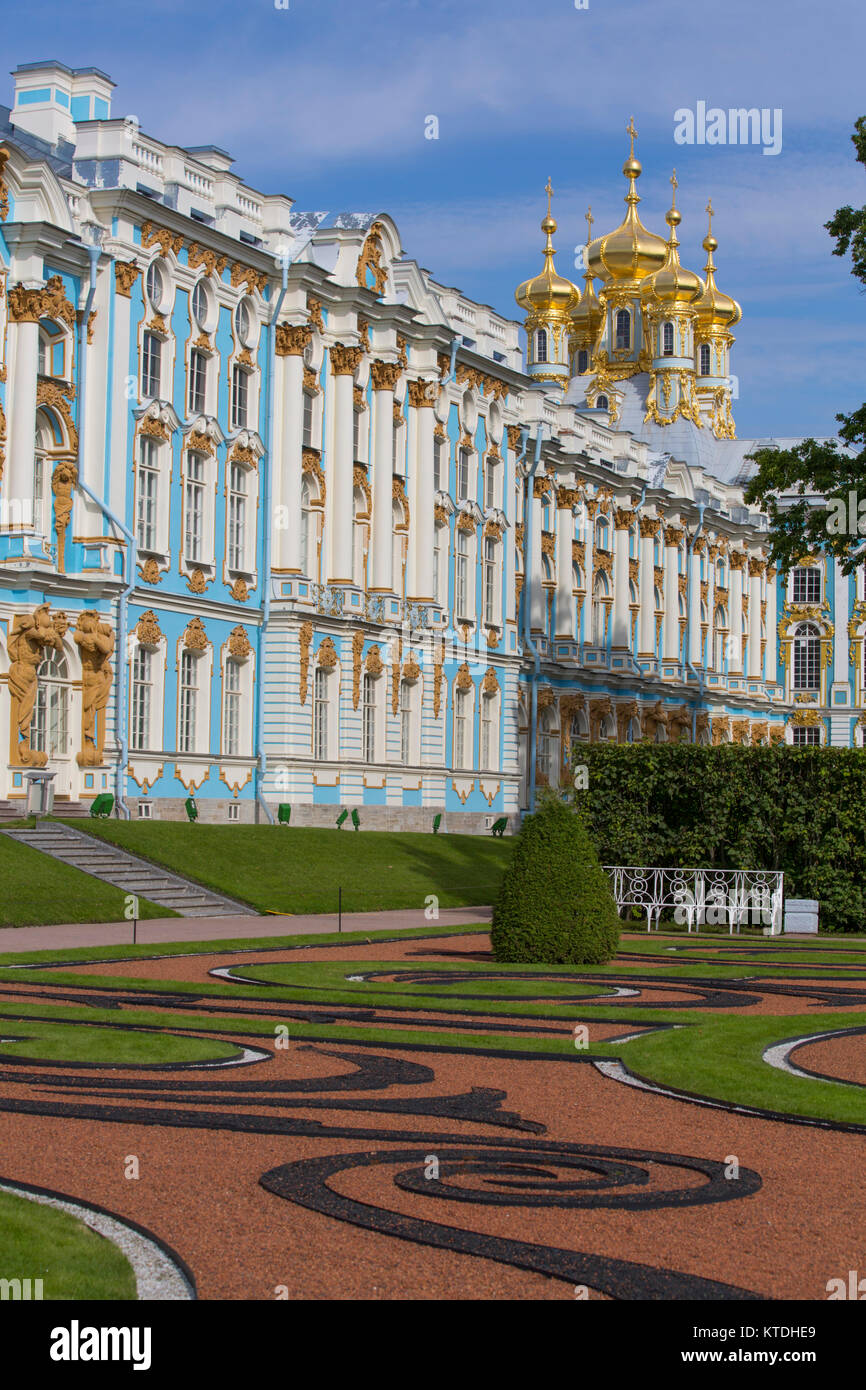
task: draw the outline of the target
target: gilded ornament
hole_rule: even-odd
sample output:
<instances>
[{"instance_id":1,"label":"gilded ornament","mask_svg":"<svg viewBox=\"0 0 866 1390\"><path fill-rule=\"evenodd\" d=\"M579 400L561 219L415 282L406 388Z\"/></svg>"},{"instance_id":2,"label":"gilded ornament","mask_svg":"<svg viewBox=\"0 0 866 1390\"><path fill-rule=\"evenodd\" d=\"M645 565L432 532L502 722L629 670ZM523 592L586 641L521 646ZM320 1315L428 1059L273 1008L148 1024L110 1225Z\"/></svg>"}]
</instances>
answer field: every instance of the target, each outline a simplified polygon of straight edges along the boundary
<instances>
[{"instance_id":1,"label":"gilded ornament","mask_svg":"<svg viewBox=\"0 0 866 1390\"><path fill-rule=\"evenodd\" d=\"M360 288L369 288L367 284L367 269L373 273L376 294L381 296L384 292L387 280L387 272L383 264L382 223L374 222L371 226L360 253L356 270L356 281Z\"/></svg>"},{"instance_id":2,"label":"gilded ornament","mask_svg":"<svg viewBox=\"0 0 866 1390\"><path fill-rule=\"evenodd\" d=\"M140 576L143 581L150 584L155 584L161 582L162 576L158 563L153 557L148 557L140 566Z\"/></svg>"},{"instance_id":3,"label":"gilded ornament","mask_svg":"<svg viewBox=\"0 0 866 1390\"><path fill-rule=\"evenodd\" d=\"M309 653L313 635L313 630L311 622L304 622L299 629L300 665L299 700L301 705L305 704L307 695L309 664Z\"/></svg>"},{"instance_id":4,"label":"gilded ornament","mask_svg":"<svg viewBox=\"0 0 866 1390\"><path fill-rule=\"evenodd\" d=\"M203 247L193 241L188 247L188 264L191 269L196 270L203 266L207 276L211 277L215 274L220 278L226 268L227 260L227 255L219 255L214 251Z\"/></svg>"},{"instance_id":5,"label":"gilded ornament","mask_svg":"<svg viewBox=\"0 0 866 1390\"><path fill-rule=\"evenodd\" d=\"M230 632L228 640L228 648L231 656L236 659L242 660L250 655L252 648L249 638L243 626L238 625Z\"/></svg>"},{"instance_id":6,"label":"gilded ornament","mask_svg":"<svg viewBox=\"0 0 866 1390\"><path fill-rule=\"evenodd\" d=\"M312 339L312 325L308 323L300 325L293 325L286 323L277 324L275 339L275 350L277 356L302 356Z\"/></svg>"},{"instance_id":7,"label":"gilded ornament","mask_svg":"<svg viewBox=\"0 0 866 1390\"><path fill-rule=\"evenodd\" d=\"M260 271L236 261L231 265L230 280L232 287L237 288L242 284L246 285L249 293L256 291L263 293L267 285L268 277L266 270Z\"/></svg>"},{"instance_id":8,"label":"gilded ornament","mask_svg":"<svg viewBox=\"0 0 866 1390\"><path fill-rule=\"evenodd\" d=\"M99 616L94 610L85 610L79 614L73 637L79 651L82 673L82 747L75 760L80 766L89 767L100 766L103 761L105 712L111 691L113 672L109 661L115 647L115 635L110 625L99 620Z\"/></svg>"},{"instance_id":9,"label":"gilded ornament","mask_svg":"<svg viewBox=\"0 0 866 1390\"><path fill-rule=\"evenodd\" d=\"M195 594L202 594L206 592L207 586L207 581L203 571L199 568L195 568L188 577L188 587L189 591Z\"/></svg>"},{"instance_id":10,"label":"gilded ornament","mask_svg":"<svg viewBox=\"0 0 866 1390\"><path fill-rule=\"evenodd\" d=\"M364 353L360 346L347 346L341 343L334 343L330 349L331 372L336 376L352 376L357 369Z\"/></svg>"},{"instance_id":11,"label":"gilded ornament","mask_svg":"<svg viewBox=\"0 0 866 1390\"><path fill-rule=\"evenodd\" d=\"M352 642L353 664L353 708L357 710L360 702L360 693L362 658L364 642L364 633L359 631L353 634Z\"/></svg>"},{"instance_id":12,"label":"gilded ornament","mask_svg":"<svg viewBox=\"0 0 866 1390\"><path fill-rule=\"evenodd\" d=\"M154 648L158 647L164 636L161 630L157 616L152 610L147 610L140 618L135 629L136 635L140 644Z\"/></svg>"},{"instance_id":13,"label":"gilded ornament","mask_svg":"<svg viewBox=\"0 0 866 1390\"><path fill-rule=\"evenodd\" d=\"M148 221L141 226L141 245L147 249L159 243L161 257L165 258L170 251L178 257L183 245L183 236L179 233L174 233L166 227L154 227L152 223Z\"/></svg>"},{"instance_id":14,"label":"gilded ornament","mask_svg":"<svg viewBox=\"0 0 866 1390\"><path fill-rule=\"evenodd\" d=\"M202 620L198 617L193 617L186 626L183 636L183 643L185 648L192 651L203 651L208 645L207 635Z\"/></svg>"},{"instance_id":15,"label":"gilded ornament","mask_svg":"<svg viewBox=\"0 0 866 1390\"><path fill-rule=\"evenodd\" d=\"M140 272L139 266L134 262L114 261L114 267L116 292L126 298L131 298L132 288Z\"/></svg>"},{"instance_id":16,"label":"gilded ornament","mask_svg":"<svg viewBox=\"0 0 866 1390\"><path fill-rule=\"evenodd\" d=\"M57 538L57 567L60 572L65 572L65 546L66 532L71 515L73 503L72 496L74 487L78 480L78 472L73 462L65 460L58 463L52 474L51 485L54 501L54 515Z\"/></svg>"}]
</instances>

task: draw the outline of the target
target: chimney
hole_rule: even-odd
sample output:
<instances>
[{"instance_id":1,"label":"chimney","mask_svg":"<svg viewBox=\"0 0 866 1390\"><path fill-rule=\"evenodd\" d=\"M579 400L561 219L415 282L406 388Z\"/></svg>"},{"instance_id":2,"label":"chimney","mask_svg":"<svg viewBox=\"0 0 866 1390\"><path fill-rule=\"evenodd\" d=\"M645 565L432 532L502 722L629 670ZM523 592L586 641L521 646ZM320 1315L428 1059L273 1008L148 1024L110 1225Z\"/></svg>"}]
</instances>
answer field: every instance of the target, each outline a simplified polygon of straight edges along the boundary
<instances>
[{"instance_id":1,"label":"chimney","mask_svg":"<svg viewBox=\"0 0 866 1390\"><path fill-rule=\"evenodd\" d=\"M12 72L15 82L15 95L10 117L11 124L55 146L61 141L75 144L75 127L78 122L110 118L112 92L115 85L107 75L96 68L73 69L55 60L21 65Z\"/></svg>"}]
</instances>

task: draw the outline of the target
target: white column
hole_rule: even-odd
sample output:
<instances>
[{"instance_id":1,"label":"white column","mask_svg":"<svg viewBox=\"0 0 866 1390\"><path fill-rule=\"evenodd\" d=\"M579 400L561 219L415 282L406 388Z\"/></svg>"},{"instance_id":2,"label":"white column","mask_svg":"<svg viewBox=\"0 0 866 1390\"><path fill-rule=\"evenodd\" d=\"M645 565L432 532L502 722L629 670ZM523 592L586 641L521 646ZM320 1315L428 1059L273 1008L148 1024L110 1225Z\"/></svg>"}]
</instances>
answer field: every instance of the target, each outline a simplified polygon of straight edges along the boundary
<instances>
[{"instance_id":1,"label":"white column","mask_svg":"<svg viewBox=\"0 0 866 1390\"><path fill-rule=\"evenodd\" d=\"M777 682L777 596L778 572L773 568L768 566L766 591L767 607L766 627L767 643L764 666L766 681L772 683Z\"/></svg>"},{"instance_id":2,"label":"white column","mask_svg":"<svg viewBox=\"0 0 866 1390\"><path fill-rule=\"evenodd\" d=\"M361 348L334 344L330 352L334 384L333 467L330 471L330 487L326 505L330 521L330 538L328 583L352 583L353 559L353 516L354 414L353 376L361 357Z\"/></svg>"},{"instance_id":3,"label":"white column","mask_svg":"<svg viewBox=\"0 0 866 1390\"><path fill-rule=\"evenodd\" d=\"M4 523L12 529L20 529L20 522L29 530L33 520L33 488L34 482L38 360L38 321L10 318L8 332L13 339L14 369L11 390L6 396L9 416L6 472L3 482L3 494L8 506ZM46 478L42 486L49 486ZM35 292L24 292L30 296Z\"/></svg>"},{"instance_id":4,"label":"white column","mask_svg":"<svg viewBox=\"0 0 866 1390\"><path fill-rule=\"evenodd\" d=\"M595 500L584 501L584 522L582 539L584 543L584 574L585 592L582 617L583 642L589 645L593 639L593 628L594 552L594 521L598 505Z\"/></svg>"},{"instance_id":5,"label":"white column","mask_svg":"<svg viewBox=\"0 0 866 1390\"><path fill-rule=\"evenodd\" d=\"M743 570L746 560L745 554L732 551L729 558L730 562L730 639L728 659L728 674L742 674L743 667L742 658L743 615L742 610L743 584Z\"/></svg>"},{"instance_id":6,"label":"white column","mask_svg":"<svg viewBox=\"0 0 866 1390\"><path fill-rule=\"evenodd\" d=\"M748 651L748 677L753 678L760 678L762 674L761 649L761 577L765 566L759 559L749 558L749 628Z\"/></svg>"},{"instance_id":7,"label":"white column","mask_svg":"<svg viewBox=\"0 0 866 1390\"><path fill-rule=\"evenodd\" d=\"M663 653L665 659L678 659L680 648L678 576L679 545L683 534L682 528L674 526L666 526L664 536L665 541L664 556L664 600L665 608Z\"/></svg>"},{"instance_id":8,"label":"white column","mask_svg":"<svg viewBox=\"0 0 866 1390\"><path fill-rule=\"evenodd\" d=\"M504 476L503 498L502 505L511 528L503 537L503 613L506 622L517 622L517 606L515 596L517 565L517 551L516 528L518 521L518 502L515 484L515 461L519 455L516 445L512 445L512 438L509 432L514 427L510 427L503 438L503 449L507 440L507 450L503 464Z\"/></svg>"},{"instance_id":9,"label":"white column","mask_svg":"<svg viewBox=\"0 0 866 1390\"><path fill-rule=\"evenodd\" d=\"M848 660L848 643L847 622L850 614L852 601L849 597L849 590L853 587L856 599L856 574L851 578L843 573L838 559L828 557L826 563L827 571L832 564L833 580L834 610L835 630L833 644L833 685L848 688L850 679L850 670ZM828 572L826 587L829 596L830 585Z\"/></svg>"},{"instance_id":10,"label":"white column","mask_svg":"<svg viewBox=\"0 0 866 1390\"><path fill-rule=\"evenodd\" d=\"M718 547L716 543L709 543L707 551L707 581L708 585L707 610L708 619L706 669L713 669L715 660L714 643L715 584L715 570Z\"/></svg>"},{"instance_id":11,"label":"white column","mask_svg":"<svg viewBox=\"0 0 866 1390\"><path fill-rule=\"evenodd\" d=\"M409 383L409 453L411 473L410 533L409 538L410 587L408 596L415 601L428 602L433 600L434 492L433 483L433 400L429 398L435 389L435 382L413 381Z\"/></svg>"},{"instance_id":12,"label":"white column","mask_svg":"<svg viewBox=\"0 0 866 1390\"><path fill-rule=\"evenodd\" d=\"M374 592L391 592L393 588L393 442L394 422L393 418L394 390L401 372L400 364L375 361L371 364L374 418L372 485L372 561L370 590Z\"/></svg>"},{"instance_id":13,"label":"white column","mask_svg":"<svg viewBox=\"0 0 866 1390\"><path fill-rule=\"evenodd\" d=\"M687 599L689 619L689 660L696 669L700 666L701 658L701 597L700 590L701 550L693 548L691 556ZM695 544L703 549L705 542L700 537Z\"/></svg>"},{"instance_id":14,"label":"white column","mask_svg":"<svg viewBox=\"0 0 866 1390\"><path fill-rule=\"evenodd\" d=\"M635 514L628 509L616 508L615 513L613 577L614 597L612 621L612 648L628 650L631 645L630 634L629 579L629 552L630 528Z\"/></svg>"},{"instance_id":15,"label":"white column","mask_svg":"<svg viewBox=\"0 0 866 1390\"><path fill-rule=\"evenodd\" d=\"M557 582L554 630L555 637L573 639L575 635L575 604L572 588L572 544L574 536L573 504L575 496L570 489L559 488L557 492L556 527L556 570Z\"/></svg>"},{"instance_id":16,"label":"white column","mask_svg":"<svg viewBox=\"0 0 866 1390\"><path fill-rule=\"evenodd\" d=\"M656 646L655 640L654 555L655 536L658 532L660 521L652 519L640 519L640 574L639 658L654 658Z\"/></svg>"},{"instance_id":17,"label":"white column","mask_svg":"<svg viewBox=\"0 0 866 1390\"><path fill-rule=\"evenodd\" d=\"M279 507L283 509L279 515L285 524L275 527L272 518L263 518L265 525L273 526L273 568L285 572L301 572L301 532L299 523L302 486L303 422L303 351L310 338L310 328L306 325L298 327L279 325L277 332L277 378L274 384L278 404L275 417L281 427L272 462L272 483L274 508Z\"/></svg>"}]
</instances>

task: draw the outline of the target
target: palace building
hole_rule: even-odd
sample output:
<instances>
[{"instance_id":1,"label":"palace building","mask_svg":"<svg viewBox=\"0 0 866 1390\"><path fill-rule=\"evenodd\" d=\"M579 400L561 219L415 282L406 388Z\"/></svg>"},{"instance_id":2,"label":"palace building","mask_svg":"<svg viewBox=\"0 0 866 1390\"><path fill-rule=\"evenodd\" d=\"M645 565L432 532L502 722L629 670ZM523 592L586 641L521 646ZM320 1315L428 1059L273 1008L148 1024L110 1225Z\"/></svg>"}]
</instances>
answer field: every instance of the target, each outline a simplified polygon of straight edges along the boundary
<instances>
[{"instance_id":1,"label":"palace building","mask_svg":"<svg viewBox=\"0 0 866 1390\"><path fill-rule=\"evenodd\" d=\"M363 828L427 829L441 811L445 829L479 831L504 815L514 829L536 786L564 781L578 742L617 739L862 744L866 719L866 571L844 578L831 560L810 555L787 577L768 566L766 518L743 504L750 452L760 441L736 440L730 358L741 307L717 285L711 205L702 274L681 264L675 178L665 236L648 230L639 218L634 131L624 169L626 216L615 230L588 239L582 289L556 272L549 182L541 269L516 290L527 336L525 357L518 323L438 282L406 254L389 215L309 213L245 185L222 148L166 146L112 111L113 82L100 70L47 62L16 68L12 107L0 107L0 799L3 815L21 814L29 770L54 771L58 813L111 791L120 815L178 817L193 794L203 820L254 822L290 803L293 824L332 824L342 808L358 808Z\"/></svg>"}]
</instances>

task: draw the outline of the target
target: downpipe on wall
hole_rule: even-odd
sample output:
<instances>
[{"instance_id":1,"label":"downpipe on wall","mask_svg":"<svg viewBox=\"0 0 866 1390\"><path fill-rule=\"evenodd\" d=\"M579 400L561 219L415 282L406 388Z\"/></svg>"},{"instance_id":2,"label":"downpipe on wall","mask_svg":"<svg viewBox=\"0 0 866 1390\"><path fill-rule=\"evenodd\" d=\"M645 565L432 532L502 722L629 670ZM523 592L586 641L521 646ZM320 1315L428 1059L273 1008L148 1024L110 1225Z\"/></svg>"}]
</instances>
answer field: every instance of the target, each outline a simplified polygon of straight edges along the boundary
<instances>
[{"instance_id":1,"label":"downpipe on wall","mask_svg":"<svg viewBox=\"0 0 866 1390\"><path fill-rule=\"evenodd\" d=\"M699 512L699 523L694 535L690 537L687 553L687 572L689 600L687 611L686 640L686 667L696 678L699 686L697 703L692 706L692 743L696 743L696 726L698 709L703 706L705 685L703 668L696 670L690 659L691 637L691 619L692 607L690 587L691 583L691 562L695 543L703 531L705 504L697 504Z\"/></svg>"},{"instance_id":2,"label":"downpipe on wall","mask_svg":"<svg viewBox=\"0 0 866 1390\"><path fill-rule=\"evenodd\" d=\"M536 755L537 733L538 681L540 670L540 654L531 634L531 604L530 595L532 568L532 536L533 532L531 511L534 478L540 462L544 428L544 422L538 423L533 462L525 479L524 510L524 583L521 597L523 610L523 634L524 648L529 651L533 659L533 668L531 674L531 691L530 712L528 813L533 814L535 810L536 792Z\"/></svg>"}]
</instances>

